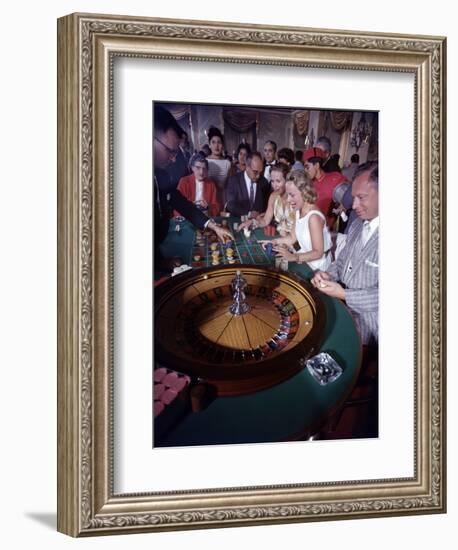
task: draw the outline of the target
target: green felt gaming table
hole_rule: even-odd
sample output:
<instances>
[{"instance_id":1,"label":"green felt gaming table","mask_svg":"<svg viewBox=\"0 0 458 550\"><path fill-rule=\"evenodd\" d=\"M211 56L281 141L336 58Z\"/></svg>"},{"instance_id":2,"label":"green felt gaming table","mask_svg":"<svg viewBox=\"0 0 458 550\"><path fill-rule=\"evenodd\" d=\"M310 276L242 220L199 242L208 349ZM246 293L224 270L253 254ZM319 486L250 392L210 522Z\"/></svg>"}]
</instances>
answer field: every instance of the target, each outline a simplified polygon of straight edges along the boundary
<instances>
[{"instance_id":1,"label":"green felt gaming table","mask_svg":"<svg viewBox=\"0 0 458 550\"><path fill-rule=\"evenodd\" d=\"M304 439L320 429L333 414L338 411L356 383L361 363L361 344L354 322L345 305L340 301L320 294L321 305L325 313L319 348L313 352L328 352L344 370L341 376L327 385L320 385L307 368L303 368L286 379L268 388L241 394L218 396L197 412L193 412L189 404L183 407L165 432L157 430L154 437L154 447L197 445L249 443L283 441ZM187 221L176 222L173 218L166 240L160 245L164 255L181 257L185 263L193 267L193 273L212 268L211 241L202 235L196 236L195 228ZM237 263L243 273L243 264L275 270L273 258L264 249L258 241L270 239L261 228L247 237L241 232L234 232L235 240L232 246ZM303 281L309 280L313 273L306 264L290 263L287 271ZM222 265L229 263L222 247L219 257ZM234 218L228 218L229 228L241 221Z\"/></svg>"}]
</instances>

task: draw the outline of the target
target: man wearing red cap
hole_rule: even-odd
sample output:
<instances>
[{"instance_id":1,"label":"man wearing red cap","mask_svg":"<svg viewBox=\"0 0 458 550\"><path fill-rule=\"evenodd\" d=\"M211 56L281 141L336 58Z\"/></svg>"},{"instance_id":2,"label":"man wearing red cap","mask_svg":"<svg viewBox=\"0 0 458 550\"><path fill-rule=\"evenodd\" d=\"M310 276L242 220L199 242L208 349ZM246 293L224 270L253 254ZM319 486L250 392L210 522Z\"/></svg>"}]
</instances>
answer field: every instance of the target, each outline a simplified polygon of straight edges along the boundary
<instances>
[{"instance_id":1,"label":"man wearing red cap","mask_svg":"<svg viewBox=\"0 0 458 550\"><path fill-rule=\"evenodd\" d=\"M332 197L334 188L339 184L347 180L340 172L333 172L325 173L322 167L325 155L322 149L315 147L305 150L303 154L304 168L306 174L313 182L318 195L318 199L316 205L325 215L327 219L327 224L331 227L334 223L336 218L332 211Z\"/></svg>"}]
</instances>

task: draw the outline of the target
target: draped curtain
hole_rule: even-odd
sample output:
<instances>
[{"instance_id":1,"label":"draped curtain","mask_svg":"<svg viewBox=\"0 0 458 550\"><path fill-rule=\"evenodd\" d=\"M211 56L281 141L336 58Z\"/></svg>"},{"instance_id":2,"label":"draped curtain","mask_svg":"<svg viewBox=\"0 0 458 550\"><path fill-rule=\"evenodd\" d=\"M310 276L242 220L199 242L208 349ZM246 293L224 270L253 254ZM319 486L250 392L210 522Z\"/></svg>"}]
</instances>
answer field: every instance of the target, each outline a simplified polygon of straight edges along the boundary
<instances>
[{"instance_id":1,"label":"draped curtain","mask_svg":"<svg viewBox=\"0 0 458 550\"><path fill-rule=\"evenodd\" d=\"M257 112L244 112L233 110L227 110L225 109L223 113L223 117L225 124L232 128L232 129L238 133L245 133L253 129L253 127L256 127L257 121Z\"/></svg>"},{"instance_id":2,"label":"draped curtain","mask_svg":"<svg viewBox=\"0 0 458 550\"><path fill-rule=\"evenodd\" d=\"M329 112L331 124L334 130L341 132L350 127L352 118L352 113L343 111L333 111Z\"/></svg>"},{"instance_id":3,"label":"draped curtain","mask_svg":"<svg viewBox=\"0 0 458 550\"><path fill-rule=\"evenodd\" d=\"M189 120L190 110L190 105L170 104L167 107L167 108L177 121L180 122L180 120Z\"/></svg>"},{"instance_id":4,"label":"draped curtain","mask_svg":"<svg viewBox=\"0 0 458 550\"><path fill-rule=\"evenodd\" d=\"M191 106L186 104L167 104L166 107L169 111L174 117L180 126L188 135L188 139L190 146L191 153L194 149L194 144L195 138L193 134L192 122L191 115Z\"/></svg>"},{"instance_id":5,"label":"draped curtain","mask_svg":"<svg viewBox=\"0 0 458 550\"><path fill-rule=\"evenodd\" d=\"M310 113L309 111L302 111L294 113L294 121L297 132L301 137L307 134L308 130L309 123Z\"/></svg>"},{"instance_id":6,"label":"draped curtain","mask_svg":"<svg viewBox=\"0 0 458 550\"><path fill-rule=\"evenodd\" d=\"M241 111L228 109L224 109L223 113L225 145L226 149L229 154L234 155L239 144L243 142L248 143L253 150L256 148L258 119L258 112Z\"/></svg>"}]
</instances>

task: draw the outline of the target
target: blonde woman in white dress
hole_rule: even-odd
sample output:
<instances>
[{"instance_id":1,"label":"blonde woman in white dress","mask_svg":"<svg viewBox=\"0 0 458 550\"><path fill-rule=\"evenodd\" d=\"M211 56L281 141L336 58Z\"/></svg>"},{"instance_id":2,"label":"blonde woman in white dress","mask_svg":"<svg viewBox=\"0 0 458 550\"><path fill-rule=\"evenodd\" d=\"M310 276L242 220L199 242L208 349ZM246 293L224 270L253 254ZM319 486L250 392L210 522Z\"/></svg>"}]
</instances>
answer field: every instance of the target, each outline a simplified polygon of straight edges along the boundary
<instances>
[{"instance_id":1,"label":"blonde woman in white dress","mask_svg":"<svg viewBox=\"0 0 458 550\"><path fill-rule=\"evenodd\" d=\"M266 227L271 223L273 219L277 222L277 232L282 236L287 236L291 231L294 224L295 214L288 201L285 185L288 172L288 167L282 163L271 167L270 173L272 192L269 197L266 212L260 215L255 220L248 220L239 225L238 231L250 226L253 229Z\"/></svg>"},{"instance_id":2,"label":"blonde woman in white dress","mask_svg":"<svg viewBox=\"0 0 458 550\"><path fill-rule=\"evenodd\" d=\"M224 145L223 136L219 129L215 127L211 127L208 131L208 137L211 154L207 157L208 163L208 177L216 183L217 189L217 198L220 205L225 205L226 201L225 194L225 190L229 171L231 167L231 161L224 157Z\"/></svg>"},{"instance_id":3,"label":"blonde woman in white dress","mask_svg":"<svg viewBox=\"0 0 458 550\"><path fill-rule=\"evenodd\" d=\"M295 212L295 220L290 235L273 240L274 249L278 255L290 261L301 263L307 263L311 269L326 271L331 262L330 250L332 245L331 238L326 222L326 217L315 205L318 196L312 184L302 172L294 171L287 176L286 189L288 203ZM296 241L301 248L296 252L293 247Z\"/></svg>"}]
</instances>

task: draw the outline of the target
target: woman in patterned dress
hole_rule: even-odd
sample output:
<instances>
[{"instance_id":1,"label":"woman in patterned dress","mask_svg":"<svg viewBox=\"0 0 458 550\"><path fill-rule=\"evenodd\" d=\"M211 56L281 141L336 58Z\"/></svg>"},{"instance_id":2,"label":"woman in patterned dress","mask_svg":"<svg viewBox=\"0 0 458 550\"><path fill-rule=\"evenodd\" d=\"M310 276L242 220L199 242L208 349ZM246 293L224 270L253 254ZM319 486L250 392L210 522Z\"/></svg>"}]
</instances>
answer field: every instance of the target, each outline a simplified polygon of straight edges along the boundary
<instances>
[{"instance_id":1,"label":"woman in patterned dress","mask_svg":"<svg viewBox=\"0 0 458 550\"><path fill-rule=\"evenodd\" d=\"M278 233L282 236L287 236L291 231L294 224L295 214L288 202L285 185L288 172L288 167L283 164L278 164L271 167L270 175L271 179L272 192L269 197L266 212L260 215L254 220L248 220L239 225L239 231L249 226L253 229L265 227L271 224L272 220L276 221Z\"/></svg>"},{"instance_id":2,"label":"woman in patterned dress","mask_svg":"<svg viewBox=\"0 0 458 550\"><path fill-rule=\"evenodd\" d=\"M219 204L225 205L226 201L225 194L225 190L229 171L231 167L231 161L224 157L224 143L223 136L219 129L215 127L211 127L208 132L209 148L210 146L211 154L207 157L208 163L208 177L216 183L217 189L217 196Z\"/></svg>"}]
</instances>

